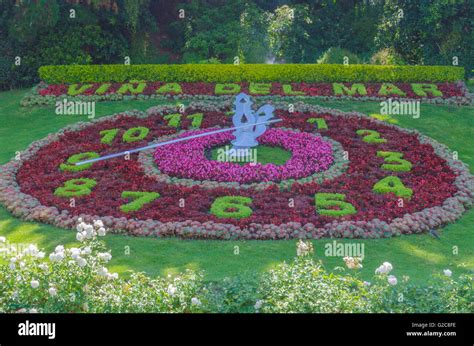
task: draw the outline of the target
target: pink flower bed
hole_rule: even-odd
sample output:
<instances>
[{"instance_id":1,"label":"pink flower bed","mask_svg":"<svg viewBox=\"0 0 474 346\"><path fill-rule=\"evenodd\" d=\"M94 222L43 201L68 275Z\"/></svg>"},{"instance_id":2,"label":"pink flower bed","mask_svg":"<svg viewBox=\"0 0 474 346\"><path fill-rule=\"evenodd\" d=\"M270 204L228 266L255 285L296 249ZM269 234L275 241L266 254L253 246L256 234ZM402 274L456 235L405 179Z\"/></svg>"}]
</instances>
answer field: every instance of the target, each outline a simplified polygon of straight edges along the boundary
<instances>
[{"instance_id":1,"label":"pink flower bed","mask_svg":"<svg viewBox=\"0 0 474 346\"><path fill-rule=\"evenodd\" d=\"M308 176L314 173L326 170L333 162L331 143L326 142L319 136L309 133L289 131L278 129L270 129L257 139L260 144L282 147L292 153L292 157L283 165L253 163L247 163L242 166L233 162L222 162L214 160L210 160L205 157L205 150L218 146L228 145L231 147L230 141L235 137L229 132L221 133L191 140L164 147L158 147L154 154L155 161L160 171L169 175L197 180L212 180L222 182L237 182L242 184L265 181L279 181L289 179L296 179ZM208 132L215 129L206 129L206 130L186 132L178 137L184 137L199 133Z\"/></svg>"}]
</instances>

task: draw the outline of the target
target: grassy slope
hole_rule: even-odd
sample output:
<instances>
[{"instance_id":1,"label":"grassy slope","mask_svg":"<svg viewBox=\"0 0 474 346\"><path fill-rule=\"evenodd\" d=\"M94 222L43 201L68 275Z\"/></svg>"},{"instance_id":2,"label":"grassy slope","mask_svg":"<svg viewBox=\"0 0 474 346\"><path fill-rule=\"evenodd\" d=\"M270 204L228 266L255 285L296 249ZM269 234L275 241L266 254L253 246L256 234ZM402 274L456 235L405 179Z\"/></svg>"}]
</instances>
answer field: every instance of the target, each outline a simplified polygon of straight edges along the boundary
<instances>
[{"instance_id":1,"label":"grassy slope","mask_svg":"<svg viewBox=\"0 0 474 346\"><path fill-rule=\"evenodd\" d=\"M114 256L112 263L113 269L123 272L130 269L146 272L151 275L161 275L180 272L186 268L205 269L207 280L217 280L250 270L263 271L279 262L292 259L295 254L295 241L195 241L175 239L151 239L112 235L107 235L106 241ZM389 261L394 264L394 275L408 275L414 280L421 283L425 281L428 275L448 267L456 274L474 268L474 211L470 210L460 221L443 229L440 241L428 235L415 235L389 239L357 241L365 244L364 268L360 271L363 278L370 278L375 268L383 261ZM56 116L53 107L20 108L18 103L26 90L0 93L0 164L7 162L17 150L22 150L31 142L59 129L67 124L86 119L79 116ZM474 166L474 146L472 142L474 123L474 112L472 108L462 107L422 105L421 118L416 120L408 117L400 117L401 126L416 128L459 152L460 160ZM8 237L11 242L35 243L51 251L57 244L74 243L74 233L46 225L29 222L22 222L12 217L5 209L0 207L0 234ZM156 105L156 101L130 101L126 102L105 102L96 104L97 117L129 109L144 109ZM347 102L317 102L324 106L370 113L379 111L379 105L375 103ZM328 269L342 264L341 258L324 256L324 245L333 241L327 239L314 241L315 257L321 259ZM452 249L454 245L459 248L459 255L454 255ZM239 255L234 254L235 246L239 246Z\"/></svg>"}]
</instances>

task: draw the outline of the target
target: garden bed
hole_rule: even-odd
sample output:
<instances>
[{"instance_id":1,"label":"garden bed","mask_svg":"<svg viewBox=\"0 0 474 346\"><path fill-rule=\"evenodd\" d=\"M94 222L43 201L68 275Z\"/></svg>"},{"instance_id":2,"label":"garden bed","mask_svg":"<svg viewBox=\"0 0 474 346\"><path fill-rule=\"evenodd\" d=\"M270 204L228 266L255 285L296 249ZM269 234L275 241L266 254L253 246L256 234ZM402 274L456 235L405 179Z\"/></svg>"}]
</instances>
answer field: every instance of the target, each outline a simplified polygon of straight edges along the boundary
<instances>
[{"instance_id":1,"label":"garden bed","mask_svg":"<svg viewBox=\"0 0 474 346\"><path fill-rule=\"evenodd\" d=\"M214 171L202 171L209 165L205 153L206 146L222 145L227 138L217 138L213 143L184 142L175 155L175 161L164 160L165 151L144 152L127 160L117 159L78 167L73 165L76 161L129 149L174 136L230 125L229 105L206 103L191 104L184 114L176 113L176 108L168 106L151 108L146 112L127 112L86 123L78 123L31 145L20 157L3 166L0 178L0 200L15 216L72 229L79 217L89 220L100 218L114 231L137 235L225 239L273 239L334 237L375 238L422 232L455 221L472 205L473 197L472 177L464 163L454 159L449 149L431 139L416 132L378 121L359 113L345 113L297 103L295 112L289 114L287 105L278 105L276 115L284 121L275 128L287 135L291 132L315 136L324 148L313 163L301 157L309 171L293 170L294 163L279 171L270 164L251 167L234 163L216 166ZM247 181L236 181L231 174L236 168L259 172L256 176L248 175ZM265 143L285 146L283 139L269 133ZM178 164L181 170L176 171L173 164ZM295 152L299 148L285 147ZM160 161L154 164L152 155Z\"/></svg>"}]
</instances>

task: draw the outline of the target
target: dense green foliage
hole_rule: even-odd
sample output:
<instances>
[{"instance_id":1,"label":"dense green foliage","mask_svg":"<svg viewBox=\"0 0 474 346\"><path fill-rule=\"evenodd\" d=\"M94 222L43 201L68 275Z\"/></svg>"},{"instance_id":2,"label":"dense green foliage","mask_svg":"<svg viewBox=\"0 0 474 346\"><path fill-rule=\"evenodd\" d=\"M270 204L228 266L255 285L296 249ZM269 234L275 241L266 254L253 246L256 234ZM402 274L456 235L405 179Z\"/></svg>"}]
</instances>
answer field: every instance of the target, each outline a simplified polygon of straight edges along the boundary
<instances>
[{"instance_id":1,"label":"dense green foliage","mask_svg":"<svg viewBox=\"0 0 474 346\"><path fill-rule=\"evenodd\" d=\"M0 89L13 88L32 84L38 80L37 68L44 65L75 64L123 64L130 58L131 64L182 63L313 63L319 59L323 62L340 63L341 53L348 54L350 64L361 62L379 64L456 65L465 67L466 74L472 74L474 58L474 38L471 21L474 16L474 2L462 0L450 1L441 0L425 1L386 0L380 1L353 0L349 1L253 0L172 0L98 0L82 2L73 0L5 0L0 3Z\"/></svg>"},{"instance_id":2,"label":"dense green foliage","mask_svg":"<svg viewBox=\"0 0 474 346\"><path fill-rule=\"evenodd\" d=\"M318 64L361 64L361 59L357 55L352 53L346 49L335 47L330 47L317 61Z\"/></svg>"},{"instance_id":3,"label":"dense green foliage","mask_svg":"<svg viewBox=\"0 0 474 346\"><path fill-rule=\"evenodd\" d=\"M80 83L103 82L121 82L133 80L177 82L215 82L222 83L247 81L252 82L270 82L274 81L285 82L413 82L426 81L437 82L462 80L464 73L463 68L447 66L390 66L325 64L247 64L241 65L223 64L215 65L203 64L147 65L78 65L56 66L42 66L39 70L40 78L48 83Z\"/></svg>"}]
</instances>

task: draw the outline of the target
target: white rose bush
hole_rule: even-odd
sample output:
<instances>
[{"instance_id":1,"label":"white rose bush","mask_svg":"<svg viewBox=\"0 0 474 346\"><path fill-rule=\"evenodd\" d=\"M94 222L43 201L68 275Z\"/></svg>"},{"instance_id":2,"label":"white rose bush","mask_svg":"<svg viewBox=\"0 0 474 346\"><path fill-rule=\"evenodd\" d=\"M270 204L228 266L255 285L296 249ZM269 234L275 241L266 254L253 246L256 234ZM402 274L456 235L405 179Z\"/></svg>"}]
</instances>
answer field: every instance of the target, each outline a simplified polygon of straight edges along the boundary
<instances>
[{"instance_id":1,"label":"white rose bush","mask_svg":"<svg viewBox=\"0 0 474 346\"><path fill-rule=\"evenodd\" d=\"M66 248L60 244L49 256L32 245L22 251L8 251L5 264L0 265L0 312L149 312L200 312L202 303L198 296L202 289L202 274L187 272L178 277L165 279L161 278L152 279L141 273L132 273L129 278L120 278L118 274L108 271L107 264L113 257L99 238L107 234L102 221L98 220L92 224L88 224L79 219L76 239L81 243L79 247ZM171 293L168 289L171 284L174 288Z\"/></svg>"},{"instance_id":2,"label":"white rose bush","mask_svg":"<svg viewBox=\"0 0 474 346\"><path fill-rule=\"evenodd\" d=\"M473 301L472 279L467 275L461 275L455 280L452 275L451 270L447 269L433 276L430 282L423 286L413 284L407 276L399 278L391 273L395 268L390 262L383 262L375 271L374 280L370 282L359 279L358 272L353 270L362 267L360 258L345 257L343 260L350 271L351 275L329 273L324 268L321 262L316 262L308 256L302 256L298 255L292 263L283 263L263 275L258 297L254 301L254 311L261 313L300 313L304 312L323 313L362 313L366 312L389 313L445 312L449 313L464 312L474 312ZM310 248L309 244L303 246L301 240L297 245L297 249ZM340 270L345 271L341 266Z\"/></svg>"},{"instance_id":3,"label":"white rose bush","mask_svg":"<svg viewBox=\"0 0 474 346\"><path fill-rule=\"evenodd\" d=\"M189 270L177 276L151 278L143 273L132 272L125 277L111 271L106 267L113 257L99 238L107 233L100 219L89 225L80 220L77 226L77 236L80 246L67 248L59 244L49 255L32 245L21 251L8 251L6 261L0 265L0 313L48 313L52 312L81 313L165 312L170 313L220 312L225 313L348 313L379 312L395 313L400 312L473 312L472 279L467 275L456 276L450 269L444 269L432 277L432 281L423 286L413 284L407 276L397 277L394 265L386 261L375 269L373 280L365 281L360 278L361 258L346 257L342 259L347 268L337 267L334 273L327 272L322 263L313 261L313 243L300 240L297 244L297 255L292 262L280 264L273 269L258 276L240 276L209 283L204 282L202 273ZM1 238L3 244L8 240Z\"/></svg>"}]
</instances>

